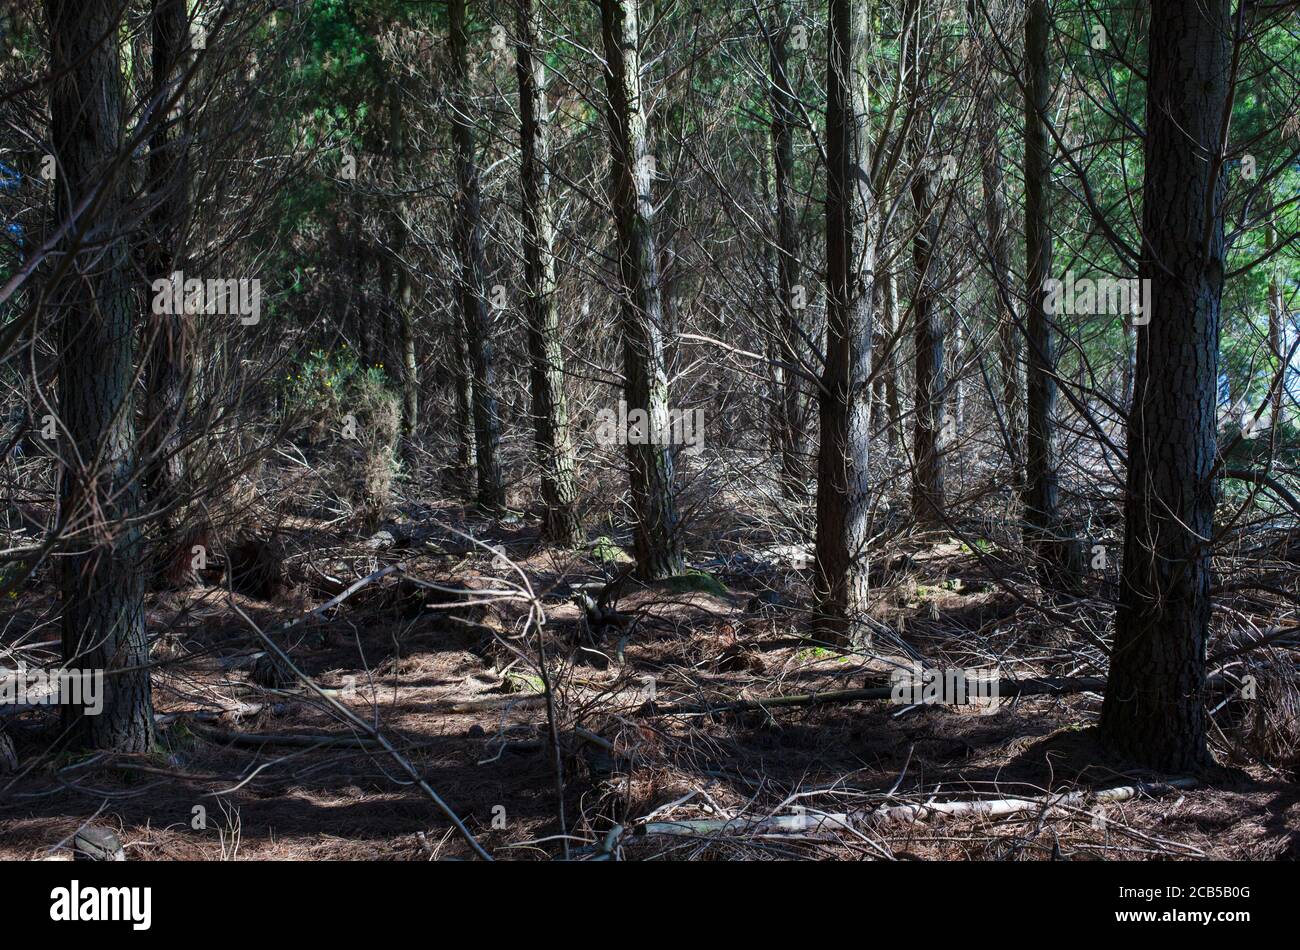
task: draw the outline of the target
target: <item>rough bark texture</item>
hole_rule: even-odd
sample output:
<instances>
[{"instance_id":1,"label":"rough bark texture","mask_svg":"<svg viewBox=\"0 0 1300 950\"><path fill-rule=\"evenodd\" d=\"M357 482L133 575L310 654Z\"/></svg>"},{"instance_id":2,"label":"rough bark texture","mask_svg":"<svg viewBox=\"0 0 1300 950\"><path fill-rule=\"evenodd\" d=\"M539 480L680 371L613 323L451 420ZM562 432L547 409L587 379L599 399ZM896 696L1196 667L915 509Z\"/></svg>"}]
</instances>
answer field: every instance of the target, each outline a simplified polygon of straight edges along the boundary
<instances>
[{"instance_id":1,"label":"rough bark texture","mask_svg":"<svg viewBox=\"0 0 1300 950\"><path fill-rule=\"evenodd\" d=\"M505 490L500 464L501 425L496 394L492 331L484 281L484 254L482 242L480 185L476 160L474 128L470 118L468 43L465 0L452 0L449 4L452 108L457 164L458 201L456 211L456 239L461 269L460 295L462 322L473 373L472 380L478 502L489 510L505 507Z\"/></svg>"},{"instance_id":2,"label":"rough bark texture","mask_svg":"<svg viewBox=\"0 0 1300 950\"><path fill-rule=\"evenodd\" d=\"M944 373L944 321L935 292L935 248L939 235L939 224L935 216L935 178L923 142L916 142L912 148L915 167L911 176L911 203L917 217L917 233L911 243L911 261L915 278L913 309L916 364L914 381L917 388L917 408L913 422L913 468L911 472L911 513L920 525L936 528L944 524L944 461L940 438L944 428L944 398L947 388ZM913 40L906 46L911 57L909 91L918 110L924 98L924 66L920 52L920 27L919 4L912 4L911 9ZM918 124L921 135L926 134L928 122L924 116Z\"/></svg>"},{"instance_id":3,"label":"rough bark texture","mask_svg":"<svg viewBox=\"0 0 1300 950\"><path fill-rule=\"evenodd\" d=\"M154 0L152 12L152 69L150 97L154 107L154 129L150 135L147 191L152 205L144 251L147 285L186 267L183 249L189 212L189 178L188 141L183 129L184 97L179 87L190 62L188 19L185 0ZM187 567L191 552L168 550L165 536L176 530L185 470L183 444L192 375L188 350L192 343L184 314L153 314L151 305L153 293L145 293L145 401L142 440L143 467L142 482L151 506L163 512L158 524L164 541L155 555L157 576L178 578L189 576L188 572L173 570L177 557Z\"/></svg>"},{"instance_id":4,"label":"rough bark texture","mask_svg":"<svg viewBox=\"0 0 1300 950\"><path fill-rule=\"evenodd\" d=\"M639 37L637 0L601 0L602 35L606 61L605 79L609 103L608 119L613 165L612 197L616 223L622 292L625 392L628 411L644 410L654 432L666 432L668 417L668 383L663 350L663 321L654 234L654 208L644 106L641 99ZM668 446L630 440L627 449L632 500L636 519L634 542L638 574L647 579L679 574L682 564L673 483L673 460Z\"/></svg>"},{"instance_id":5,"label":"rough bark texture","mask_svg":"<svg viewBox=\"0 0 1300 950\"><path fill-rule=\"evenodd\" d=\"M1048 69L1048 40L1050 16L1046 0L1029 0L1025 31L1025 209L1027 361L1026 475L1024 498L1024 539L1046 562L1050 579L1053 565L1061 563L1063 545L1058 536L1058 482L1055 444L1056 350L1053 318L1045 312L1046 281L1052 277L1053 254L1049 194L1053 150L1046 120L1051 93Z\"/></svg>"},{"instance_id":6,"label":"rough bark texture","mask_svg":"<svg viewBox=\"0 0 1300 950\"><path fill-rule=\"evenodd\" d=\"M800 283L800 240L794 190L795 166L793 132L797 122L796 99L789 78L787 43L790 16L786 0L778 0L769 31L770 89L772 104L771 144L774 185L776 236L777 345L772 358L785 364L798 365L801 339L800 312L795 305L796 288ZM782 493L790 500L799 501L806 497L808 443L804 387L800 376L780 364L773 367L775 428Z\"/></svg>"},{"instance_id":7,"label":"rough bark texture","mask_svg":"<svg viewBox=\"0 0 1300 950\"><path fill-rule=\"evenodd\" d=\"M1220 147L1227 94L1231 29L1228 0L1163 0L1151 6L1140 278L1151 281L1150 322L1138 329L1137 375L1129 426L1125 548L1114 647L1100 725L1102 737L1116 750L1150 767L1167 770L1191 769L1208 762L1204 701L1206 647L1210 614L1210 538L1213 528L1213 478L1220 302L1224 276L1223 198L1225 189Z\"/></svg>"},{"instance_id":8,"label":"rough bark texture","mask_svg":"<svg viewBox=\"0 0 1300 950\"><path fill-rule=\"evenodd\" d=\"M869 173L869 40L867 6L864 0L829 0L826 136L828 164L826 211L826 239L828 307L825 369L819 395L821 441L818 468L816 550L816 586L819 632L824 636L861 641L868 638L863 624L869 591L866 551L870 497L869 471L872 308L875 274L875 204Z\"/></svg>"},{"instance_id":9,"label":"rough bark texture","mask_svg":"<svg viewBox=\"0 0 1300 950\"><path fill-rule=\"evenodd\" d=\"M117 47L118 0L48 0L52 74L61 78L50 85L51 135L58 167L57 212L61 220L78 217L62 250L72 258L60 284L51 288L51 305L61 324L59 383L61 428L57 446L64 463L60 488L60 525L68 537L62 560L62 654L67 669L104 670L104 707L99 715L86 715L82 708L64 706L65 725L72 742L96 748L132 752L148 751L153 741L153 719L143 607L141 535L133 520L139 505L131 390L134 374L134 299L129 283L129 246L119 229L122 206L120 151L122 140L123 107Z\"/></svg>"},{"instance_id":10,"label":"rough bark texture","mask_svg":"<svg viewBox=\"0 0 1300 950\"><path fill-rule=\"evenodd\" d=\"M568 408L564 384L564 365L555 295L554 230L550 197L548 110L546 99L546 67L538 42L542 32L541 6L533 0L518 0L517 72L520 102L523 245L525 261L525 310L530 356L530 380L535 445L542 476L541 485L545 511L543 530L548 539L563 546L577 546L583 539L577 506L573 448L570 441Z\"/></svg>"}]
</instances>

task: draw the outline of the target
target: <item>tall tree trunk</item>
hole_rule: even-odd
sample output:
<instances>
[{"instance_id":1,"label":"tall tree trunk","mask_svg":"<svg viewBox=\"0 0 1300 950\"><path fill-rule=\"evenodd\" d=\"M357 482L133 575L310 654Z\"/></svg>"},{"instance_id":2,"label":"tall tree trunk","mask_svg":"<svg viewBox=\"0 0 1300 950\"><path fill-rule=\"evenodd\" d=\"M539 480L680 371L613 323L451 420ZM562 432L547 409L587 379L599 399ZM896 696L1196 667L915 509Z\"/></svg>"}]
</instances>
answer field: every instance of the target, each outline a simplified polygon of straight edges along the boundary
<instances>
[{"instance_id":1,"label":"tall tree trunk","mask_svg":"<svg viewBox=\"0 0 1300 950\"><path fill-rule=\"evenodd\" d=\"M884 364L881 368L884 379L885 397L888 416L888 438L891 449L900 458L904 453L903 414L900 400L898 347L899 339L899 304L897 280L892 265L880 276L884 284L882 293L884 334L891 342L887 353L882 356Z\"/></svg>"},{"instance_id":2,"label":"tall tree trunk","mask_svg":"<svg viewBox=\"0 0 1300 950\"><path fill-rule=\"evenodd\" d=\"M473 370L473 398L478 502L490 511L504 508L506 499L500 460L501 425L496 394L491 321L487 303L484 273L485 268L481 229L480 190L469 90L469 66L465 0L449 0L452 104L454 135L457 156L458 200L455 228L461 268L460 298L465 337Z\"/></svg>"},{"instance_id":3,"label":"tall tree trunk","mask_svg":"<svg viewBox=\"0 0 1300 950\"><path fill-rule=\"evenodd\" d=\"M557 544L574 547L584 539L578 514L573 451L569 434L569 416L564 384L564 365L555 295L554 230L550 198L549 111L546 100L546 68L539 42L543 27L541 7L535 0L518 0L517 72L520 96L522 205L526 286L525 307L530 357L530 378L535 444L542 473L542 494L545 505L544 535Z\"/></svg>"},{"instance_id":4,"label":"tall tree trunk","mask_svg":"<svg viewBox=\"0 0 1300 950\"><path fill-rule=\"evenodd\" d=\"M390 230L389 244L395 278L394 309L400 358L402 391L401 432L405 452L410 453L418 418L419 386L414 327L414 290L411 270L404 258L407 241L406 231L409 206L404 198L396 197L389 216ZM401 179L406 165L406 133L401 87L395 82L390 82L388 91L389 129L389 146L391 153L395 189L400 193L403 187Z\"/></svg>"},{"instance_id":5,"label":"tall tree trunk","mask_svg":"<svg viewBox=\"0 0 1300 950\"><path fill-rule=\"evenodd\" d=\"M1046 579L1056 578L1056 567L1063 562L1064 549L1059 533L1057 458L1055 448L1056 350L1053 319L1046 311L1047 281L1052 277L1053 255L1049 192L1053 151L1046 118L1051 95L1048 60L1049 9L1046 0L1028 0L1025 34L1025 227L1027 326L1027 404L1024 539L1046 563Z\"/></svg>"},{"instance_id":6,"label":"tall tree trunk","mask_svg":"<svg viewBox=\"0 0 1300 950\"><path fill-rule=\"evenodd\" d=\"M473 406L473 368L463 320L457 307L453 337L454 345L452 375L455 415L457 456L456 469L453 479L456 489L466 496L473 492L476 481L476 449Z\"/></svg>"},{"instance_id":7,"label":"tall tree trunk","mask_svg":"<svg viewBox=\"0 0 1300 950\"><path fill-rule=\"evenodd\" d=\"M601 0L602 33L606 62L605 78L610 109L608 114L613 170L613 204L616 222L622 291L625 397L629 413L638 409L644 412L653 434L668 431L668 383L663 348L662 314L654 233L654 208L644 105L641 95L638 11L638 0ZM644 432L639 442L630 431L627 448L631 492L635 517L634 544L639 575L656 579L681 572L681 544L673 485L673 461L668 445L656 445Z\"/></svg>"},{"instance_id":8,"label":"tall tree trunk","mask_svg":"<svg viewBox=\"0 0 1300 950\"><path fill-rule=\"evenodd\" d=\"M944 351L945 337L942 318L934 290L934 257L938 231L934 215L934 189L932 172L924 166L925 158L917 151L911 186L916 225L912 251L915 284L913 304L915 356L915 407L913 428L912 515L919 525L939 528L944 523L945 487L941 442L946 389Z\"/></svg>"},{"instance_id":9,"label":"tall tree trunk","mask_svg":"<svg viewBox=\"0 0 1300 950\"><path fill-rule=\"evenodd\" d=\"M867 551L869 502L870 390L876 211L868 156L870 39L866 0L829 0L826 136L828 169L826 208L827 307L826 361L819 398L821 440L818 464L816 550L817 626L821 635L857 642L868 640L864 619L868 593Z\"/></svg>"},{"instance_id":10,"label":"tall tree trunk","mask_svg":"<svg viewBox=\"0 0 1300 950\"><path fill-rule=\"evenodd\" d=\"M1152 5L1148 50L1148 75L1142 241L1139 276L1151 286L1149 322L1138 329L1137 379L1129 424L1125 544L1115 638L1100 725L1101 736L1116 750L1153 769L1184 770L1206 764L1205 661L1210 615L1210 546L1213 524L1220 303L1224 277L1223 203L1225 190L1220 141L1224 127L1232 30L1228 0L1163 0Z\"/></svg>"},{"instance_id":11,"label":"tall tree trunk","mask_svg":"<svg viewBox=\"0 0 1300 950\"><path fill-rule=\"evenodd\" d=\"M776 277L778 323L776 329L778 344L773 355L776 360L794 367L799 364L801 330L800 313L795 296L800 283L800 242L794 188L795 171L793 134L797 119L797 100L789 78L787 42L790 26L790 17L787 0L777 0L769 30L770 44L769 51L772 107L771 144L776 213ZM805 499L807 475L805 464L809 451L804 405L806 399L802 378L790 369L776 364L774 371L776 406L776 429L781 489L786 498L797 502Z\"/></svg>"},{"instance_id":12,"label":"tall tree trunk","mask_svg":"<svg viewBox=\"0 0 1300 950\"><path fill-rule=\"evenodd\" d=\"M65 223L78 216L64 244L70 269L51 293L51 302L62 323L59 386L61 425L58 449L63 462L60 490L60 528L69 536L62 561L62 643L65 668L104 671L103 708L97 716L71 705L64 706L65 725L73 741L96 748L130 752L148 751L153 741L153 717L143 605L141 532L134 521L140 503L131 392L134 375L134 301L129 278L129 248L122 229L121 159L123 108L117 42L121 4L116 0L48 0L51 74L59 79L50 84L51 135L58 169L57 215ZM87 250L79 246L87 236L96 243Z\"/></svg>"},{"instance_id":13,"label":"tall tree trunk","mask_svg":"<svg viewBox=\"0 0 1300 950\"><path fill-rule=\"evenodd\" d=\"M150 135L147 190L152 206L144 252L147 284L185 269L184 246L189 212L189 171L188 148L184 127L184 96L178 89L190 62L188 17L185 0L154 0L152 11L152 69L150 97L156 110L153 131ZM151 506L162 513L158 523L161 544L154 558L157 578L174 584L187 576L191 552L184 540L171 537L177 529L184 473L184 433L192 376L189 349L192 345L184 313L156 314L146 305L145 399L142 482Z\"/></svg>"},{"instance_id":14,"label":"tall tree trunk","mask_svg":"<svg viewBox=\"0 0 1300 950\"><path fill-rule=\"evenodd\" d=\"M1121 385L1122 391L1122 407L1126 414L1131 404L1134 377L1136 366L1136 348L1134 338L1134 327L1130 316L1126 314L1122 318L1124 352L1123 354L1124 362Z\"/></svg>"},{"instance_id":15,"label":"tall tree trunk","mask_svg":"<svg viewBox=\"0 0 1300 950\"><path fill-rule=\"evenodd\" d=\"M1007 447L1012 470L1018 473L1022 465L1021 422L1021 388L1019 380L1019 334L1012 296L1011 276L1011 232L1007 224L1005 189L998 138L997 106L1004 87L996 78L990 56L981 59L986 72L977 106L978 143L980 151L983 212L993 282L999 358L1002 380L1002 410L1005 422ZM982 24L975 22L973 28L983 33Z\"/></svg>"},{"instance_id":16,"label":"tall tree trunk","mask_svg":"<svg viewBox=\"0 0 1300 950\"><path fill-rule=\"evenodd\" d=\"M350 316L358 341L359 355L364 366L368 368L383 360L375 341L374 310L365 289L373 257L365 230L364 207L359 191L354 190L350 198L350 238L352 287L350 294Z\"/></svg>"},{"instance_id":17,"label":"tall tree trunk","mask_svg":"<svg viewBox=\"0 0 1300 950\"><path fill-rule=\"evenodd\" d=\"M386 248L380 247L375 255L378 273L378 306L376 310L376 322L375 333L380 362L386 371L396 379L398 370L394 352L392 326L394 322L393 309L393 269L391 255Z\"/></svg>"},{"instance_id":18,"label":"tall tree trunk","mask_svg":"<svg viewBox=\"0 0 1300 950\"><path fill-rule=\"evenodd\" d=\"M1284 323L1286 311L1281 280L1280 254L1269 262L1268 305L1268 329L1269 347L1276 364L1269 415L1270 419L1271 457L1275 457L1281 446L1283 415L1289 368L1287 356ZM1274 219L1271 212L1266 229L1266 246L1272 251L1278 247L1277 231Z\"/></svg>"}]
</instances>

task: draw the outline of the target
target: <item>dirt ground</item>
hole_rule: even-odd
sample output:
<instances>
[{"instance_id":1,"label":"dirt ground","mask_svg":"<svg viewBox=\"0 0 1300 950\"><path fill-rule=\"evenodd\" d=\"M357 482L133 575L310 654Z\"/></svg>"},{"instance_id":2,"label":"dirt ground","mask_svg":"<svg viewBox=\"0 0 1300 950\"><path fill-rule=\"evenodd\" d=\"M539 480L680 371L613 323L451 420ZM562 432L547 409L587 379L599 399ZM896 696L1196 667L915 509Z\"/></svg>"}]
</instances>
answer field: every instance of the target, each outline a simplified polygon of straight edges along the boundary
<instances>
[{"instance_id":1,"label":"dirt ground","mask_svg":"<svg viewBox=\"0 0 1300 950\"><path fill-rule=\"evenodd\" d=\"M605 583L622 569L622 553L608 542L577 553L538 547L534 521L501 528L462 509L415 506L377 535L335 532L300 518L282 526L284 582L264 597L229 592L218 568L192 590L149 595L160 747L150 756L88 756L48 750L59 731L57 711L40 707L3 719L20 767L0 780L0 859L68 858L76 830L88 821L116 832L129 859L444 859L473 857L469 846L398 760L410 763L496 859L540 859L571 858L665 859L1267 859L1300 857L1300 793L1294 766L1235 754L1230 725L1215 742L1221 765L1191 789L1170 789L1100 806L1084 798L1000 817L962 816L922 821L826 821L824 814L864 816L887 805L1048 795L1159 780L1106 758L1091 739L1101 695L1091 692L1028 696L960 706L906 705L877 700L687 712L740 701L888 685L891 670L919 661L1016 677L1095 676L1105 613L1084 598L1062 619L996 579L1000 554L950 538L900 538L875 572L877 634L870 651L856 653L805 640L806 568L778 546L750 539L689 552L700 573L646 588L626 580L614 622L594 632L574 599L584 583ZM22 645L28 659L54 663L58 627L42 623L57 606L48 579L37 578L13 605L0 645ZM268 634L300 671L391 743L395 757L269 655L253 624ZM555 754L537 662L540 644L553 682L566 840L560 827ZM726 832L699 826L687 834L662 834L664 823L733 820ZM304 621L359 579L401 564ZM808 825L773 829L755 821L802 814ZM472 543L460 531L498 548L509 560Z\"/></svg>"}]
</instances>

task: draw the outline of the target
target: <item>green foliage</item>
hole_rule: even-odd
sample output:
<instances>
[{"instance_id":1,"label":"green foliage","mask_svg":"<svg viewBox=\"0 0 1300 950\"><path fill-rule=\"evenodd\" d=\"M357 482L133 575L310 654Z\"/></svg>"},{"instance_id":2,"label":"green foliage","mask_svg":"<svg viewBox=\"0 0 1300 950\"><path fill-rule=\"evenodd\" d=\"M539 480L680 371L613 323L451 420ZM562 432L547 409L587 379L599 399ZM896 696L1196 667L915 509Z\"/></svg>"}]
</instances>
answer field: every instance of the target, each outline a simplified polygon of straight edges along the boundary
<instances>
[{"instance_id":1,"label":"green foliage","mask_svg":"<svg viewBox=\"0 0 1300 950\"><path fill-rule=\"evenodd\" d=\"M602 563L631 563L633 559L628 555L624 549L607 536L600 536L593 543L591 553L594 559Z\"/></svg>"},{"instance_id":2,"label":"green foliage","mask_svg":"<svg viewBox=\"0 0 1300 950\"><path fill-rule=\"evenodd\" d=\"M346 345L337 351L313 350L283 379L284 403L291 414L314 420L326 417L333 419L341 415L344 404L354 405L376 391L386 391L396 397L383 365L362 366L353 350Z\"/></svg>"},{"instance_id":3,"label":"green foliage","mask_svg":"<svg viewBox=\"0 0 1300 950\"><path fill-rule=\"evenodd\" d=\"M706 572L699 570L688 570L687 572L667 578L662 583L665 589L675 594L706 593L722 597L726 597L730 595L728 588L716 578Z\"/></svg>"}]
</instances>

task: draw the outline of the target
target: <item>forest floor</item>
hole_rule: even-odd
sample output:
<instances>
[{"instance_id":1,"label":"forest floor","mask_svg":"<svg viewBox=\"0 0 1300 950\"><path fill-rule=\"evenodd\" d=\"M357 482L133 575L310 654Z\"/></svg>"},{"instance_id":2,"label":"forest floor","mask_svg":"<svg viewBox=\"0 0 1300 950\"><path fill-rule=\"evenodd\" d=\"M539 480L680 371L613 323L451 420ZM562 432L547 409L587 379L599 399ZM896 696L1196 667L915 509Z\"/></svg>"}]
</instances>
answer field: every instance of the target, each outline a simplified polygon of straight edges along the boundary
<instances>
[{"instance_id":1,"label":"forest floor","mask_svg":"<svg viewBox=\"0 0 1300 950\"><path fill-rule=\"evenodd\" d=\"M807 575L786 549L752 536L689 552L698 573L646 588L630 582L617 605L624 625L586 642L575 590L613 577L623 556L607 539L578 554L538 546L535 520L504 527L460 508L410 505L377 536L290 517L280 526L285 581L258 597L226 590L217 570L192 590L148 595L160 748L145 756L49 754L58 714L42 707L0 720L17 748L18 772L0 776L0 859L68 858L73 834L89 820L117 832L129 859L422 859L470 857L470 849L395 758L269 657L252 624L270 633L302 672L389 740L497 859L535 859L562 856L554 752L535 660L539 637L527 617L540 604L555 696L565 819L573 858L603 857L611 826L627 829L610 847L619 859L812 857L926 859L1300 858L1300 791L1293 765L1238 760L1200 777L1200 784L1096 807L1085 797L998 817L971 815L919 821L826 821L823 814L866 814L883 805L1029 797L1160 780L1107 758L1092 737L1102 698L1095 692L1026 696L960 706L908 705L876 700L691 712L679 708L891 684L890 671L924 659L938 667L992 670L1012 678L1105 675L1099 638L1109 618L1096 599L1073 601L1066 621L1002 582L1001 551L944 537L896 537L873 575L877 639L867 655L804 641ZM22 642L28 662L56 662L57 626L41 625L56 603L49 581L38 581L16 603L0 645ZM399 563L326 610L309 615L360 579ZM806 825L776 829L751 822L801 813ZM537 597L492 595L525 578ZM726 831L676 822L735 819ZM510 563L459 534L498 546Z\"/></svg>"}]
</instances>

